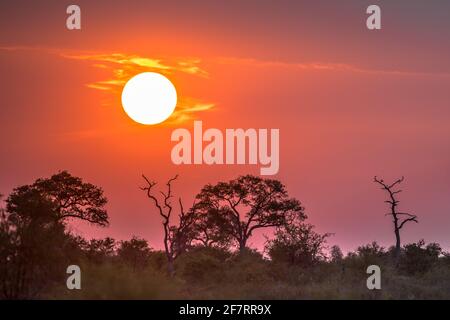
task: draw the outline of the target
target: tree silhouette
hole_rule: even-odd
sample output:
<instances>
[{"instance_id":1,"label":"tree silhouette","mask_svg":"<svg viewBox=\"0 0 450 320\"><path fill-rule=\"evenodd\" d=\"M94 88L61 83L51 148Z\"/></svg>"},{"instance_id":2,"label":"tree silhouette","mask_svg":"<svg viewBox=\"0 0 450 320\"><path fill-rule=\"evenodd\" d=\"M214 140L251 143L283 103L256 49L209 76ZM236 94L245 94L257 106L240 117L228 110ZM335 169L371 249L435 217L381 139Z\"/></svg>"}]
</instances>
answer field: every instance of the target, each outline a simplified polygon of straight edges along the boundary
<instances>
[{"instance_id":1,"label":"tree silhouette","mask_svg":"<svg viewBox=\"0 0 450 320\"><path fill-rule=\"evenodd\" d=\"M144 239L133 236L129 241L121 241L119 248L117 250L117 256L126 264L130 265L133 271L144 268L148 263L149 257L152 249L148 246L148 242Z\"/></svg>"},{"instance_id":2,"label":"tree silhouette","mask_svg":"<svg viewBox=\"0 0 450 320\"><path fill-rule=\"evenodd\" d=\"M67 237L64 233L64 226L60 223L53 220L54 206L49 200L42 198L37 192L29 192L26 197L21 198L21 204L16 207L16 211L11 213L7 211L2 215L2 221L0 250L1 254L0 269L0 283L1 295L7 299L25 299L35 297L47 284L60 278L56 269L60 267L64 259L64 249Z\"/></svg>"},{"instance_id":3,"label":"tree silhouette","mask_svg":"<svg viewBox=\"0 0 450 320\"><path fill-rule=\"evenodd\" d=\"M380 185L382 190L385 190L388 194L389 199L385 201L390 207L390 212L386 215L391 215L393 219L394 228L394 232L396 239L395 252L395 256L396 264L398 265L400 257L401 249L401 238L400 231L406 223L410 222L414 222L418 223L417 216L404 212L399 212L398 209L399 200L397 200L396 195L403 191L395 188L404 181L404 177L401 178L390 184L385 183L383 179L380 179L375 176L374 178L374 182Z\"/></svg>"},{"instance_id":4,"label":"tree silhouette","mask_svg":"<svg viewBox=\"0 0 450 320\"><path fill-rule=\"evenodd\" d=\"M235 240L241 252L247 245L247 241L255 230L263 228L274 227L279 227L285 225L294 219L302 221L306 218L304 210L299 201L293 198L289 198L285 187L280 181L271 179L264 179L250 175L244 175L228 182L220 182L215 185L207 184L196 197L196 202L194 206L195 211L207 214L221 215L223 219L220 230Z\"/></svg>"},{"instance_id":5,"label":"tree silhouette","mask_svg":"<svg viewBox=\"0 0 450 320\"><path fill-rule=\"evenodd\" d=\"M344 258L344 256L341 249L338 245L333 245L330 249L330 258L331 262L340 263Z\"/></svg>"},{"instance_id":6,"label":"tree silhouette","mask_svg":"<svg viewBox=\"0 0 450 320\"><path fill-rule=\"evenodd\" d=\"M111 259L114 255L116 250L117 244L116 240L110 237L107 237L103 239L91 239L89 242L85 241L81 244L82 249L85 253L86 256L91 262L100 264Z\"/></svg>"},{"instance_id":7,"label":"tree silhouette","mask_svg":"<svg viewBox=\"0 0 450 320\"><path fill-rule=\"evenodd\" d=\"M73 176L66 171L63 171L48 178L36 180L33 184L21 186L14 189L7 200L7 210L11 213L16 213L26 217L32 213L27 206L30 198L35 197L40 197L51 205L52 209L45 212L52 215L52 219L56 222L63 222L67 219L72 218L80 219L100 226L108 226L108 217L105 207L107 200L102 189L92 184L83 182L81 178Z\"/></svg>"},{"instance_id":8,"label":"tree silhouette","mask_svg":"<svg viewBox=\"0 0 450 320\"><path fill-rule=\"evenodd\" d=\"M151 181L144 175L142 175L147 184L147 186L141 188L153 202L163 220L164 239L163 237L164 248L168 264L168 272L171 277L175 274L174 263L175 259L186 250L192 239L192 235L191 234L193 230L192 226L195 220L195 216L185 212L181 199L181 198L178 199L179 205L178 225L173 225L171 221L173 208L171 201L173 197L172 190L172 182L178 178L178 174L166 182L167 192L159 191L162 197L162 201L152 193L156 182Z\"/></svg>"},{"instance_id":9,"label":"tree silhouette","mask_svg":"<svg viewBox=\"0 0 450 320\"><path fill-rule=\"evenodd\" d=\"M192 237L195 242L200 244L205 247L227 248L231 244L232 240L229 230L226 216L221 214L220 210L215 210L209 209L205 212L195 205L190 209L190 214L194 215L195 222L192 227Z\"/></svg>"},{"instance_id":10,"label":"tree silhouette","mask_svg":"<svg viewBox=\"0 0 450 320\"><path fill-rule=\"evenodd\" d=\"M331 234L320 234L314 231L314 227L312 225L303 223L292 223L277 229L275 233L275 238L266 242L266 249L273 262L283 262L293 265L297 265L305 267L309 267L318 262L325 260L325 256L324 252L326 240Z\"/></svg>"},{"instance_id":11,"label":"tree silhouette","mask_svg":"<svg viewBox=\"0 0 450 320\"><path fill-rule=\"evenodd\" d=\"M39 294L49 283L60 281L64 274L61 270L67 265L73 243L73 237L65 231L65 225L66 219L73 218L79 219L103 226L108 224L108 216L104 207L106 200L101 189L63 171L46 179L39 179L30 185L26 185L15 188L6 201L6 210L1 214L0 221L0 280L0 294L9 299L19 299L32 298Z\"/></svg>"}]
</instances>

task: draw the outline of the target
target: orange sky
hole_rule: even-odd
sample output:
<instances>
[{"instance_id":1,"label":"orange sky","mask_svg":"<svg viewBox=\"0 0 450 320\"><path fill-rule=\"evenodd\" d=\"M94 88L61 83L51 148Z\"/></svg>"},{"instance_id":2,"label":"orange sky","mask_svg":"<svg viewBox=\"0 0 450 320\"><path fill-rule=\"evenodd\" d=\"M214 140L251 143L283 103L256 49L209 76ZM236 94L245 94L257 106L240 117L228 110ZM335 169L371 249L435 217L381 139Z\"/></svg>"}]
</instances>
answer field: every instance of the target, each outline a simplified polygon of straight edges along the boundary
<instances>
[{"instance_id":1,"label":"orange sky","mask_svg":"<svg viewBox=\"0 0 450 320\"><path fill-rule=\"evenodd\" d=\"M73 229L89 237L111 236L122 239L137 235L147 238L153 247L161 247L161 229L158 216L140 189L142 173L160 182L177 173L181 174L175 190L188 206L204 184L233 178L242 173L259 174L259 166L175 166L170 161L171 131L180 126L191 130L194 118L202 120L204 128L280 128L280 171L276 177L285 183L292 196L299 198L306 207L309 220L322 232L336 233L330 240L348 250L374 239L387 246L394 242L390 221L385 215L384 195L372 181L375 174L392 180L405 175L401 207L419 216L420 224L404 227L404 241L438 241L447 249L450 245L449 163L450 119L449 3L441 0L425 6L419 1L380 2L383 12L383 30L372 32L365 28L365 8L370 2L355 1L338 4L328 1L307 2L233 1L211 3L207 1L151 3L143 2L77 1L82 10L82 31L65 30L65 3L13 1L0 4L0 69L3 100L0 109L2 148L0 171L0 192L7 194L14 187L65 169L103 187L109 199L110 227L104 230L75 224ZM140 126L127 117L120 104L120 90L128 78L144 70L164 73L177 87L179 102L175 114L164 125ZM249 242L261 246L262 238L260 234Z\"/></svg>"}]
</instances>

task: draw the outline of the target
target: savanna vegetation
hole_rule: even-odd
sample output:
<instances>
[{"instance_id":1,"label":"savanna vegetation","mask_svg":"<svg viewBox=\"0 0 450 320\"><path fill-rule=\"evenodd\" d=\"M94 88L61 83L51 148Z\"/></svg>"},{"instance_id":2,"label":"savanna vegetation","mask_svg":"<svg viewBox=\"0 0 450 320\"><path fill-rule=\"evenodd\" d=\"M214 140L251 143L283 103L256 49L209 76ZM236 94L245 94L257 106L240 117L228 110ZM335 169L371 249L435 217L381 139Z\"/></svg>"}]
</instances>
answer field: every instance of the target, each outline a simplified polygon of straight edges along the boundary
<instances>
[{"instance_id":1,"label":"savanna vegetation","mask_svg":"<svg viewBox=\"0 0 450 320\"><path fill-rule=\"evenodd\" d=\"M182 199L175 197L176 176L160 186L144 176L142 191L149 201L149 213L161 215L163 250L154 250L145 239L134 237L123 242L111 238L87 240L71 233L68 227L69 221L78 220L103 228L108 226L109 220L105 208L107 201L102 189L64 171L47 178L36 180L33 184L17 187L4 200L0 213L0 298L5 299L431 299L450 299L450 254L445 252L439 244L420 242L401 245L399 232L407 222L418 222L416 215L398 212L397 187L404 179L389 184L380 179L374 179L388 193L396 241L392 248L383 248L375 242L361 246L345 255L337 245L329 246L330 234L319 234L307 220L307 215L299 200L289 197L286 187L280 181L247 175L225 182L204 186L197 195L193 206L185 209ZM74 264L79 265L82 271L81 290L68 290L66 286L66 267ZM369 265L379 265L382 271L382 290L368 290L366 269ZM273 236L267 239L264 249L256 250L248 247L248 241L257 229L273 229Z\"/></svg>"}]
</instances>

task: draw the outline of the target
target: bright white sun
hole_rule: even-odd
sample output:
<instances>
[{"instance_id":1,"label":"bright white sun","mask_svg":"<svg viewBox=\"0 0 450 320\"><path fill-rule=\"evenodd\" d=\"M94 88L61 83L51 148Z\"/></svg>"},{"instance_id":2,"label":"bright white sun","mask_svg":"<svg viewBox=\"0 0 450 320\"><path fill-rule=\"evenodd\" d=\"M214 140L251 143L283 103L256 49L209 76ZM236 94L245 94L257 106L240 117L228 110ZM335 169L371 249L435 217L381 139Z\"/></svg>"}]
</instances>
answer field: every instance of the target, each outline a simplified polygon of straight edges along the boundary
<instances>
[{"instance_id":1,"label":"bright white sun","mask_svg":"<svg viewBox=\"0 0 450 320\"><path fill-rule=\"evenodd\" d=\"M177 103L177 93L173 84L164 76L158 73L150 72L145 72L137 75L130 79L126 84L123 89L121 98L123 107L128 116L136 122L147 125L151 125L160 123L167 119L173 112Z\"/></svg>"}]
</instances>

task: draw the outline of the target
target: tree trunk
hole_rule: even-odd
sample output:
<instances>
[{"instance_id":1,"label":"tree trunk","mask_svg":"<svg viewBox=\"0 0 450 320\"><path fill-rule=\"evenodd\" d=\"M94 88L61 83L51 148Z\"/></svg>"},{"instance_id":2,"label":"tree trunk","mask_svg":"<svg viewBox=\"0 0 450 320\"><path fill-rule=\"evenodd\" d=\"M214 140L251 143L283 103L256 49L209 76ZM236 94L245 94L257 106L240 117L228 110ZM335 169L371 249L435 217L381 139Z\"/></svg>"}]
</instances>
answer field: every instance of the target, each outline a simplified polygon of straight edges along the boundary
<instances>
[{"instance_id":1,"label":"tree trunk","mask_svg":"<svg viewBox=\"0 0 450 320\"><path fill-rule=\"evenodd\" d=\"M395 231L396 240L395 255L395 262L396 266L398 266L400 259L401 247L400 232L400 231L396 226Z\"/></svg>"},{"instance_id":2,"label":"tree trunk","mask_svg":"<svg viewBox=\"0 0 450 320\"><path fill-rule=\"evenodd\" d=\"M174 262L173 258L169 257L171 258L168 258L168 263L167 267L168 273L170 277L173 277L175 273Z\"/></svg>"},{"instance_id":3,"label":"tree trunk","mask_svg":"<svg viewBox=\"0 0 450 320\"><path fill-rule=\"evenodd\" d=\"M246 245L247 239L245 238L241 239L239 241L239 250L241 253L246 249Z\"/></svg>"}]
</instances>

